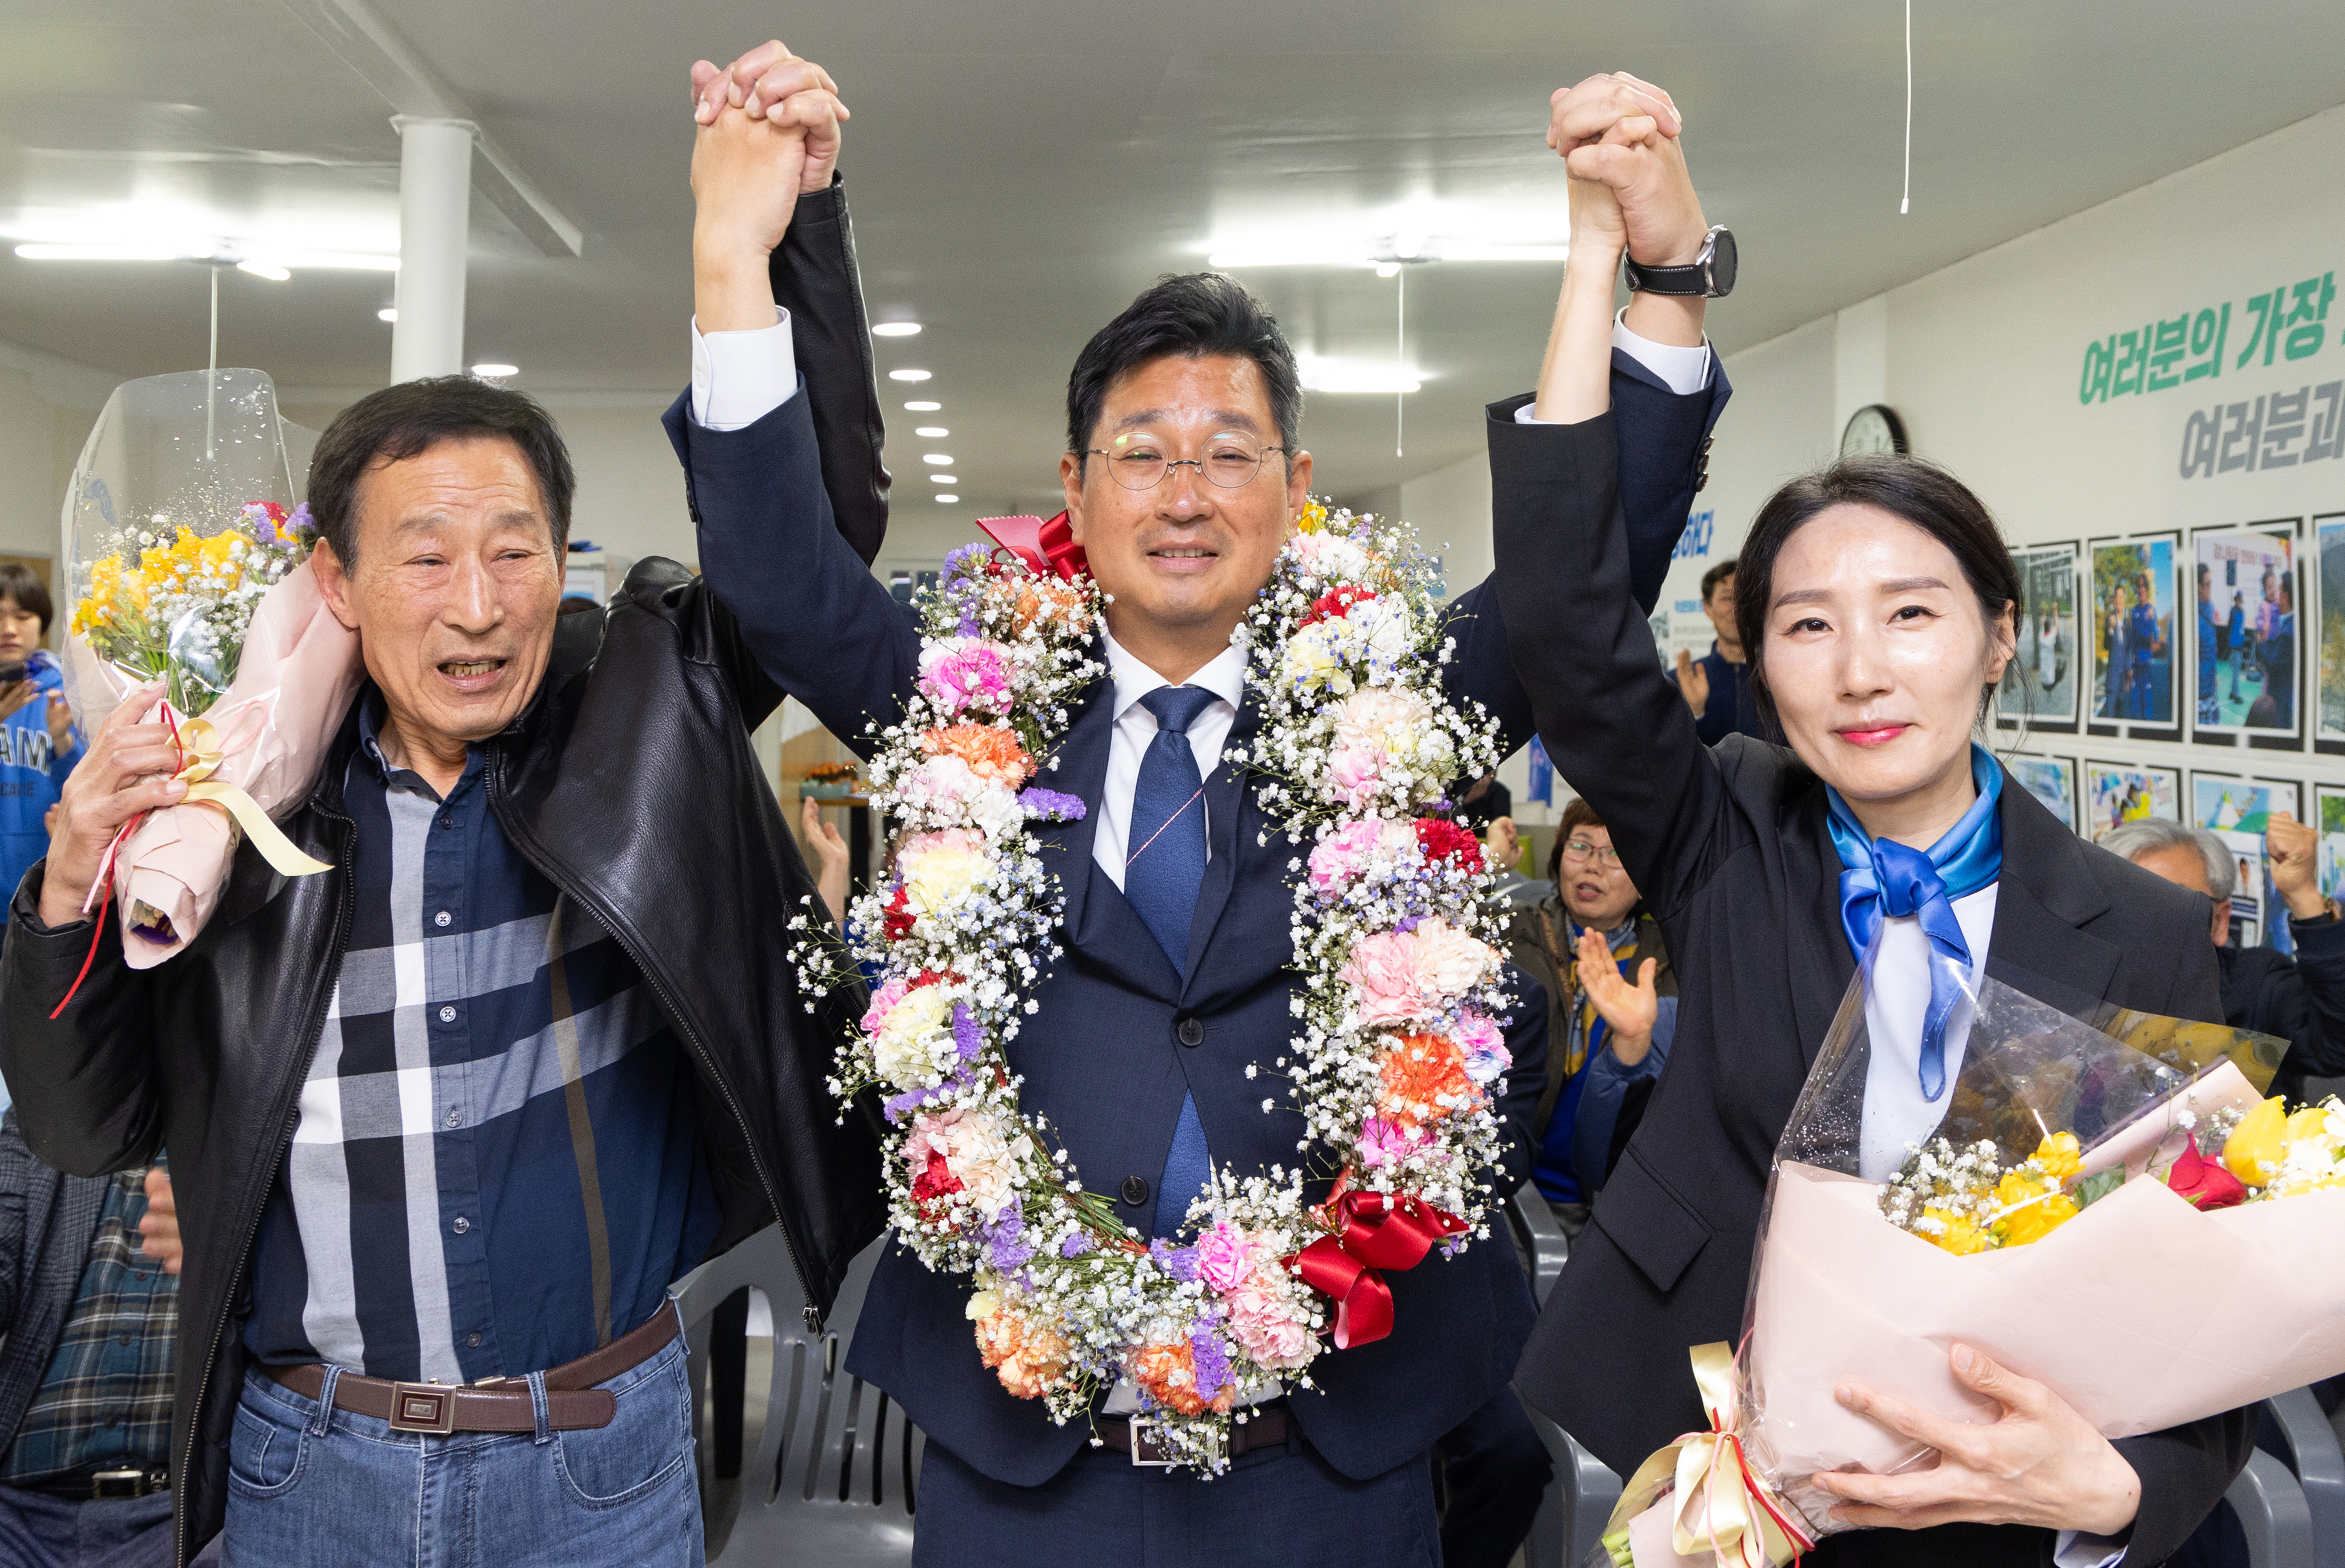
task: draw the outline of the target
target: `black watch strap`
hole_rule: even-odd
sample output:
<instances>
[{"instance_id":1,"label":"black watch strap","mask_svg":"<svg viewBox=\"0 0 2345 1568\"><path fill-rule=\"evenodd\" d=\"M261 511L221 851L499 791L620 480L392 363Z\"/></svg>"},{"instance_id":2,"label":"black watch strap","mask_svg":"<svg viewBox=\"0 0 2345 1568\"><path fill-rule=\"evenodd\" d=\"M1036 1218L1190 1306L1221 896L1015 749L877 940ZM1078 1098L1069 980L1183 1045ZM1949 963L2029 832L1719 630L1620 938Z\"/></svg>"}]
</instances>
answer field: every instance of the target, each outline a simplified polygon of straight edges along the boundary
<instances>
[{"instance_id":1,"label":"black watch strap","mask_svg":"<svg viewBox=\"0 0 2345 1568\"><path fill-rule=\"evenodd\" d=\"M1625 284L1631 291L1687 298L1722 298L1732 290L1736 268L1736 250L1731 234L1721 225L1709 230L1698 258L1691 264L1672 267L1643 266L1624 254L1622 262Z\"/></svg>"}]
</instances>

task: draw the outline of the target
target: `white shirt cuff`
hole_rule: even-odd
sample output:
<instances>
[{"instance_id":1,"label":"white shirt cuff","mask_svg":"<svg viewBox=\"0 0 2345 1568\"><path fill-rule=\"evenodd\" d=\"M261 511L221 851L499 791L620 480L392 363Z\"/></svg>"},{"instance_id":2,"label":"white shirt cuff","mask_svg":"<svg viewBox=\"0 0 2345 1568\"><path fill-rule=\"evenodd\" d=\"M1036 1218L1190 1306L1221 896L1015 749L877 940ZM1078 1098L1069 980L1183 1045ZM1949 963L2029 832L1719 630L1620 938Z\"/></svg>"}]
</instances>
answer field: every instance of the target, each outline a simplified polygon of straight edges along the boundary
<instances>
[{"instance_id":1,"label":"white shirt cuff","mask_svg":"<svg viewBox=\"0 0 2345 1568\"><path fill-rule=\"evenodd\" d=\"M2123 1562L2129 1545L2129 1531L2119 1536L2091 1535L2070 1530L2057 1533L2054 1560L2056 1568L2116 1568Z\"/></svg>"},{"instance_id":2,"label":"white shirt cuff","mask_svg":"<svg viewBox=\"0 0 2345 1568\"><path fill-rule=\"evenodd\" d=\"M1712 351L1708 342L1692 348L1658 343L1639 335L1625 327L1625 309L1616 315L1613 331L1613 348L1629 355L1661 380L1676 395L1684 396L1705 389L1712 380ZM1548 423L1534 416L1535 402L1524 405L1515 412L1516 423L1527 425Z\"/></svg>"},{"instance_id":3,"label":"white shirt cuff","mask_svg":"<svg viewBox=\"0 0 2345 1568\"><path fill-rule=\"evenodd\" d=\"M694 422L712 431L731 431L754 424L794 396L798 383L789 312L777 307L774 327L703 334L694 319L691 401Z\"/></svg>"}]
</instances>

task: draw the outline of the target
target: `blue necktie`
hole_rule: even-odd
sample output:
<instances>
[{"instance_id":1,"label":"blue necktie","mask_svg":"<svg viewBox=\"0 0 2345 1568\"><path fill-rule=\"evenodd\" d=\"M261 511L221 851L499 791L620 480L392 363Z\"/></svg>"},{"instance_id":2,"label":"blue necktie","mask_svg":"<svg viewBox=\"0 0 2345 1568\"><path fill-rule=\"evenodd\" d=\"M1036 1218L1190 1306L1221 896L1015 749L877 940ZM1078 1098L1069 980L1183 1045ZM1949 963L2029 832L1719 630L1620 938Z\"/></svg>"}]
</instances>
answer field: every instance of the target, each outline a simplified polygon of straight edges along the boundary
<instances>
[{"instance_id":1,"label":"blue necktie","mask_svg":"<svg viewBox=\"0 0 2345 1568\"><path fill-rule=\"evenodd\" d=\"M1128 828L1124 893L1174 966L1184 977L1187 945L1207 859L1203 779L1186 730L1216 697L1203 687L1170 686L1151 692L1140 699L1157 719L1158 730L1142 758ZM1158 1187L1152 1233L1162 1237L1178 1233L1190 1201L1205 1186L1211 1168L1206 1142L1192 1096L1186 1097Z\"/></svg>"},{"instance_id":2,"label":"blue necktie","mask_svg":"<svg viewBox=\"0 0 2345 1568\"><path fill-rule=\"evenodd\" d=\"M1926 1100L1935 1102L1945 1089L1944 1037L1946 1027L1965 989L1973 957L1951 902L1990 885L1999 877L2002 847L1998 804L2004 776L2001 765L1974 744L1971 754L1977 797L1961 819L1925 853L1886 838L1869 838L1837 790L1828 787L1830 833L1844 867L1839 881L1844 934L1861 963L1886 918L1916 916L1930 945L1931 996L1924 1013L1918 1084Z\"/></svg>"}]
</instances>

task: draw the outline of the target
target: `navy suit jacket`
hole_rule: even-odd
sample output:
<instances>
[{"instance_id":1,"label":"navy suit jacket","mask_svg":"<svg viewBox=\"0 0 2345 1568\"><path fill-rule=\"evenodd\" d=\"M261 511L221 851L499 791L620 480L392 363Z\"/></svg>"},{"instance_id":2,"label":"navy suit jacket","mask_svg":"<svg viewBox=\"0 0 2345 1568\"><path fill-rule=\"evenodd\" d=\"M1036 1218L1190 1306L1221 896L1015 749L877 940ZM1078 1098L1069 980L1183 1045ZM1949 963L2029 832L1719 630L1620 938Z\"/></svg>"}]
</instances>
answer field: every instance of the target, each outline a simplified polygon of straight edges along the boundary
<instances>
[{"instance_id":1,"label":"navy suit jacket","mask_svg":"<svg viewBox=\"0 0 2345 1568\"><path fill-rule=\"evenodd\" d=\"M1191 930L1184 981L1121 892L1092 864L1095 817L1036 829L1064 890L1063 954L1038 986L1039 1009L1009 1048L1028 1113L1048 1117L1089 1189L1119 1195L1119 1213L1144 1232L1184 1096L1193 1097L1213 1159L1244 1171L1294 1160L1304 1124L1290 1105L1264 1113L1264 1080L1246 1077L1289 1047L1291 968L1289 846L1270 826L1237 765L1224 763L1208 780L1210 858ZM824 520L786 505L772 478L815 440L803 394L746 430L718 433L694 425L680 397L665 421L686 470L703 564L766 672L853 749L868 755L877 742L865 725L894 723L917 675L918 633L882 585ZM1502 1229L1458 1256L1391 1276L1397 1327L1387 1340L1321 1358L1293 1406L1312 1443L1338 1471L1364 1480L1414 1458L1507 1383L1535 1313L1525 1278ZM1037 1485L1061 1470L1089 1438L1083 1424L1054 1425L1040 1401L1014 1399L980 1362L965 1314L968 1280L929 1271L909 1251L893 1247L882 1256L854 1336L848 1369L887 1391L929 1435L981 1472L1011 1484ZM1638 528L1672 540L1682 528L1705 436L1726 396L1724 384L1680 399L1633 365L1616 376L1615 398L1638 416L1624 420L1623 469L1645 481ZM1480 700L1498 720L1508 752L1531 733L1529 702L1515 677L1495 592L1487 582L1457 599L1450 616L1457 650L1444 676L1454 695ZM1102 676L1080 703L1043 782L1097 806L1112 735L1112 683ZM1540 1084L1537 1067L1511 1076L1508 1110L1518 1123ZM1260 718L1251 701L1240 711L1230 745L1242 747ZM1120 1186L1134 1175L1149 1187L1142 1204L1122 1204ZM1188 1020L1203 1026L1195 1046L1179 1037Z\"/></svg>"}]
</instances>

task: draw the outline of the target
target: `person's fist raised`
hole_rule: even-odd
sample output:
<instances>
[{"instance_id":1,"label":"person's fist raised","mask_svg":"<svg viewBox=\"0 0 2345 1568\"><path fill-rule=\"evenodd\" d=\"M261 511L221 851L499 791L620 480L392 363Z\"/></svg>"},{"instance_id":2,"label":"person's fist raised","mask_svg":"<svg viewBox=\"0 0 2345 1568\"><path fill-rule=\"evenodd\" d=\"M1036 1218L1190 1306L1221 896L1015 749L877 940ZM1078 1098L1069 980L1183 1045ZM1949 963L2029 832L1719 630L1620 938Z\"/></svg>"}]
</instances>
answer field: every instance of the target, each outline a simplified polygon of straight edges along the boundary
<instances>
[{"instance_id":1,"label":"person's fist raised","mask_svg":"<svg viewBox=\"0 0 2345 1568\"><path fill-rule=\"evenodd\" d=\"M1684 266L1695 260L1708 229L1678 140L1684 122L1665 90L1622 72L1596 75L1551 96L1547 143L1563 157L1573 181L1605 187L1618 204L1617 228L1602 202L1574 189L1574 238L1624 243L1630 258L1646 266Z\"/></svg>"},{"instance_id":2,"label":"person's fist raised","mask_svg":"<svg viewBox=\"0 0 2345 1568\"><path fill-rule=\"evenodd\" d=\"M2311 825L2297 821L2290 813L2275 813L2269 818L2266 837L2266 852L2274 887L2293 915L2299 918L2317 918L2326 911L2326 902L2320 892L2317 880L2318 835Z\"/></svg>"}]
</instances>

